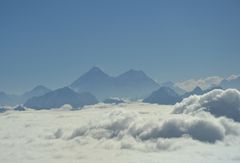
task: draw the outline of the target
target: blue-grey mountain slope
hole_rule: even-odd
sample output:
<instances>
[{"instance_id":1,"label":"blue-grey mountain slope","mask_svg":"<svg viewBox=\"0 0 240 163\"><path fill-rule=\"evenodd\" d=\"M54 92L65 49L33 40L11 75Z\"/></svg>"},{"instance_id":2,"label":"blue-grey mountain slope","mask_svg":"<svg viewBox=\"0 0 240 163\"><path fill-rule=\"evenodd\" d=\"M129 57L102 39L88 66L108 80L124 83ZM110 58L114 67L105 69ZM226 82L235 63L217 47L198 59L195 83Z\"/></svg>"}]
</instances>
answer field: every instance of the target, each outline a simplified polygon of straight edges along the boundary
<instances>
[{"instance_id":1,"label":"blue-grey mountain slope","mask_svg":"<svg viewBox=\"0 0 240 163\"><path fill-rule=\"evenodd\" d=\"M71 86L69 87L78 92L90 92L94 94L98 99L102 100L106 99L110 97L118 97L134 99L139 98L145 97L151 93L153 91L159 88L159 85L154 81L150 78L143 72L142 71L130 70L116 77L112 77L103 72L100 68L96 67L94 67L86 73L84 74L70 85Z\"/></svg>"},{"instance_id":2,"label":"blue-grey mountain slope","mask_svg":"<svg viewBox=\"0 0 240 163\"><path fill-rule=\"evenodd\" d=\"M6 93L2 92L0 92L0 105L5 105L14 106L18 104L22 104L26 102L29 99L33 97L36 97L41 96L51 91L51 90L47 88L44 86L43 86L40 85L36 87L29 91L28 91L25 93L21 95L10 95Z\"/></svg>"},{"instance_id":3,"label":"blue-grey mountain slope","mask_svg":"<svg viewBox=\"0 0 240 163\"><path fill-rule=\"evenodd\" d=\"M172 105L176 104L176 103L181 101L182 99L174 90L168 87L162 87L160 88L156 91L155 91L148 97L143 100L143 102L149 103L153 103L167 105Z\"/></svg>"},{"instance_id":4,"label":"blue-grey mountain slope","mask_svg":"<svg viewBox=\"0 0 240 163\"><path fill-rule=\"evenodd\" d=\"M144 98L150 94L153 91L159 88L159 84L157 83L149 77L142 71L132 70L134 69L132 69L116 77L115 80L117 86L116 95L119 97L130 98L135 99L140 98Z\"/></svg>"},{"instance_id":5,"label":"blue-grey mountain slope","mask_svg":"<svg viewBox=\"0 0 240 163\"><path fill-rule=\"evenodd\" d=\"M36 97L41 96L45 94L50 92L51 90L48 88L42 85L39 85L35 87L31 90L26 92L22 95L23 100L27 100L33 97Z\"/></svg>"},{"instance_id":6,"label":"blue-grey mountain slope","mask_svg":"<svg viewBox=\"0 0 240 163\"><path fill-rule=\"evenodd\" d=\"M94 67L84 74L70 85L70 89L71 88L77 92L89 92L93 93L96 97L100 99L110 97L113 93L115 89L114 83L114 79L115 78L111 77L105 73L99 68L98 67Z\"/></svg>"},{"instance_id":7,"label":"blue-grey mountain slope","mask_svg":"<svg viewBox=\"0 0 240 163\"><path fill-rule=\"evenodd\" d=\"M28 100L24 105L26 107L36 109L45 109L58 108L64 105L65 104L69 104L73 107L81 107L85 105L89 105L98 103L98 101L92 94L88 93L83 93L79 94L75 92L71 89L67 87L64 87L50 92L42 96L36 97L34 97Z\"/></svg>"}]
</instances>

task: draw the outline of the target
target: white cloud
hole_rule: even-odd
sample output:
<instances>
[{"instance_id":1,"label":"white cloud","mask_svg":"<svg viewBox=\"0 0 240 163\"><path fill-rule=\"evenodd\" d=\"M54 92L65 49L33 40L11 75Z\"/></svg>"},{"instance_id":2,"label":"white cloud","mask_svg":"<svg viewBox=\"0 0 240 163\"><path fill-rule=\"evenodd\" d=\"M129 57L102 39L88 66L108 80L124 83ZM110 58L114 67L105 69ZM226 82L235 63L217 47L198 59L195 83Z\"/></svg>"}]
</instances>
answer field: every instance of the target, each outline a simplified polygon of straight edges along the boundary
<instances>
[{"instance_id":1,"label":"white cloud","mask_svg":"<svg viewBox=\"0 0 240 163\"><path fill-rule=\"evenodd\" d=\"M192 79L180 82L177 82L176 85L181 88L187 91L191 91L198 86L202 88L202 89L206 89L214 85L216 85L220 84L220 83L224 78L217 76L211 76L213 77L209 77L202 79Z\"/></svg>"},{"instance_id":2,"label":"white cloud","mask_svg":"<svg viewBox=\"0 0 240 163\"><path fill-rule=\"evenodd\" d=\"M129 111L118 110L110 113L105 117L104 117L102 121L88 124L74 130L73 131L68 140L74 139L76 138L83 139L87 137L90 137L96 140L104 140L103 144L105 145L114 142L122 144L120 145L111 145L119 148L123 148L141 150L149 151L168 150L174 150L182 147L181 141L187 139L191 141L192 139L197 141L204 142L214 143L217 141L222 141L226 136L231 135L239 135L240 125L230 120L222 118L216 118L207 113L204 117L180 114L178 115L169 115L162 119L143 119L137 112Z\"/></svg>"},{"instance_id":3,"label":"white cloud","mask_svg":"<svg viewBox=\"0 0 240 163\"><path fill-rule=\"evenodd\" d=\"M225 78L229 81L233 80L239 77L238 75L231 75L227 78Z\"/></svg>"},{"instance_id":4,"label":"white cloud","mask_svg":"<svg viewBox=\"0 0 240 163\"><path fill-rule=\"evenodd\" d=\"M240 123L234 121L225 117L216 117L200 109L192 109L191 113L182 111L177 114L171 114L176 107L137 103L125 103L118 105L110 105L100 104L92 106L86 106L84 109L71 111L71 107L66 105L62 109L46 110L29 110L22 112L8 111L5 113L0 114L0 147L0 157L2 162L70 162L102 162L106 163L111 162L121 163L126 162L157 162L160 160L170 163L179 162L188 162L192 161L197 162L227 162L235 161L239 156L240 133ZM193 99L189 101L198 101ZM226 96L230 96L229 92Z\"/></svg>"},{"instance_id":5,"label":"white cloud","mask_svg":"<svg viewBox=\"0 0 240 163\"><path fill-rule=\"evenodd\" d=\"M175 105L174 113L185 113L190 114L197 113L202 110L207 111L216 116L225 116L233 119L237 121L240 121L240 93L238 90L234 89L229 89L225 90L214 90L203 95L197 96L191 96L185 99L181 102Z\"/></svg>"}]
</instances>

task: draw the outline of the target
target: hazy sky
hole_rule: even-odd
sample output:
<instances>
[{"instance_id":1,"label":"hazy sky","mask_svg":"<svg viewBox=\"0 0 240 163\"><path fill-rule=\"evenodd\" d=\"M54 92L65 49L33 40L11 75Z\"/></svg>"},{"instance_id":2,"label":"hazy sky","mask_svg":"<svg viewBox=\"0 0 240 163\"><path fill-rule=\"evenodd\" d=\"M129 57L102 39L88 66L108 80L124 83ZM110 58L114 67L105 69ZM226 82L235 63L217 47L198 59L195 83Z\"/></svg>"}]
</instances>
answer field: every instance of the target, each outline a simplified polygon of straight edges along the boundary
<instances>
[{"instance_id":1,"label":"hazy sky","mask_svg":"<svg viewBox=\"0 0 240 163\"><path fill-rule=\"evenodd\" d=\"M96 0L75 1L71 0L43 0L39 1L35 0L0 0L0 9L0 90L12 93L19 93L39 84L45 85L51 88L61 87L69 84L94 65L98 66L111 75L116 75L131 68L143 70L154 79L160 82L170 80L174 81L211 76L213 75L226 76L233 74L240 74L240 0L234 0L155 0L117 0L102 1Z\"/></svg>"}]
</instances>

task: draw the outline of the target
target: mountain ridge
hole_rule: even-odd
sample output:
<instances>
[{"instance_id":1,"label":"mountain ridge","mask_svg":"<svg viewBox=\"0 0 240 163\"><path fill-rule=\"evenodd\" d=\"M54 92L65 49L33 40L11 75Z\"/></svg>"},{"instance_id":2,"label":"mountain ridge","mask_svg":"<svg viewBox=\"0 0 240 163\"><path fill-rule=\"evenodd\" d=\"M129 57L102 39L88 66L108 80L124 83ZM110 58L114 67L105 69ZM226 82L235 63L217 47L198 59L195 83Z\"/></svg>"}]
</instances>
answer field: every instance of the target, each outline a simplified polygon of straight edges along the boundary
<instances>
[{"instance_id":1,"label":"mountain ridge","mask_svg":"<svg viewBox=\"0 0 240 163\"><path fill-rule=\"evenodd\" d=\"M97 96L97 98L103 100L110 97L117 96L115 97L130 98L140 98L145 96L151 93L151 92L159 87L159 84L146 75L143 71L131 69L115 77L113 77L107 74L97 67L94 67L85 73L72 83L69 87L78 92L83 92L85 91L90 92Z\"/></svg>"},{"instance_id":2,"label":"mountain ridge","mask_svg":"<svg viewBox=\"0 0 240 163\"><path fill-rule=\"evenodd\" d=\"M70 104L73 107L81 107L85 105L95 104L99 102L98 101L95 97L95 96L90 93L86 92L80 94L74 91L68 87L64 87L52 91L44 95L38 97L34 97L26 101L27 102L23 105L26 107L32 108L35 109L45 109L58 108L66 104Z\"/></svg>"}]
</instances>

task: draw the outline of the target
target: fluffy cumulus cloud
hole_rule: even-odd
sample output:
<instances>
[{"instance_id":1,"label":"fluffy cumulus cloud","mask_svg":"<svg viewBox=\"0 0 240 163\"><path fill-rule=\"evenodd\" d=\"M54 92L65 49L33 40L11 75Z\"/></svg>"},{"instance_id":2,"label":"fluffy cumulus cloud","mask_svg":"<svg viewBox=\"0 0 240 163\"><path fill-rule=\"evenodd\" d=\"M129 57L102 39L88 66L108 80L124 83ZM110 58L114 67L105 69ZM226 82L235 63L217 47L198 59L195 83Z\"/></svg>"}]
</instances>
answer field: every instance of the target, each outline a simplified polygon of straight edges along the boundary
<instances>
[{"instance_id":1,"label":"fluffy cumulus cloud","mask_svg":"<svg viewBox=\"0 0 240 163\"><path fill-rule=\"evenodd\" d=\"M182 146L181 141L182 141L186 144L188 144L182 140L188 139L197 141L205 143L214 143L217 141L222 141L226 136L231 135L239 135L240 125L228 119L224 118L216 118L210 114L206 114L202 117L198 116L187 115L170 115L164 118L156 119L143 119L137 112L130 111L116 110L118 111L113 111L105 117L103 121L88 124L73 130L72 134L70 135L68 139L73 139L78 138L83 139L87 137L90 137L97 140L104 140L105 143L109 143L109 140L114 141L120 143L120 144L114 146L120 148L137 149L150 151L161 150L168 150L180 148Z\"/></svg>"},{"instance_id":2,"label":"fluffy cumulus cloud","mask_svg":"<svg viewBox=\"0 0 240 163\"><path fill-rule=\"evenodd\" d=\"M185 99L180 103L176 104L173 113L181 113L194 114L202 111L206 111L218 117L220 116L224 116L232 119L236 121L240 121L240 93L238 90L234 89L228 89L226 90L214 90L210 92L203 95L198 96L196 95Z\"/></svg>"},{"instance_id":3,"label":"fluffy cumulus cloud","mask_svg":"<svg viewBox=\"0 0 240 163\"><path fill-rule=\"evenodd\" d=\"M123 148L153 150L168 150L180 148L183 144L179 143L177 140L181 141L186 139L191 140L194 142L213 143L224 141L227 136L240 136L240 126L239 122L240 118L240 92L234 89L230 89L226 90L215 90L200 96L192 96L183 100L182 102L175 105L171 114L164 115L157 118L143 118L137 111L115 110L106 115L105 116L102 121L93 122L75 129L74 129L72 133L67 139L83 138L90 137L96 140L104 140L105 143L109 143L109 140L119 143L114 147Z\"/></svg>"},{"instance_id":4,"label":"fluffy cumulus cloud","mask_svg":"<svg viewBox=\"0 0 240 163\"><path fill-rule=\"evenodd\" d=\"M176 85L181 88L187 91L190 91L197 87L197 86L203 88L201 89L206 89L212 86L219 85L220 83L224 78L217 76L211 76L213 77L209 77L202 79L192 79L180 82L177 82Z\"/></svg>"},{"instance_id":5,"label":"fluffy cumulus cloud","mask_svg":"<svg viewBox=\"0 0 240 163\"><path fill-rule=\"evenodd\" d=\"M116 163L125 162L152 162L163 159L167 162L189 162L193 158L187 156L194 156L194 162L210 161L213 162L234 162L240 157L239 152L240 148L236 144L240 144L240 123L234 120L224 112L216 115L211 109L218 108L221 106L220 110L229 109L235 110L239 105L239 92L235 90L229 90L223 91L217 90L201 96L192 96L180 103L174 106L167 106L139 103L123 103L118 105L102 104L91 106L87 106L80 110L76 110L67 105L64 106L60 109L35 111L30 109L24 112L8 111L4 113L0 114L0 125L0 138L0 156L3 162L69 162L70 160L74 162L112 162L113 159Z\"/></svg>"}]
</instances>

